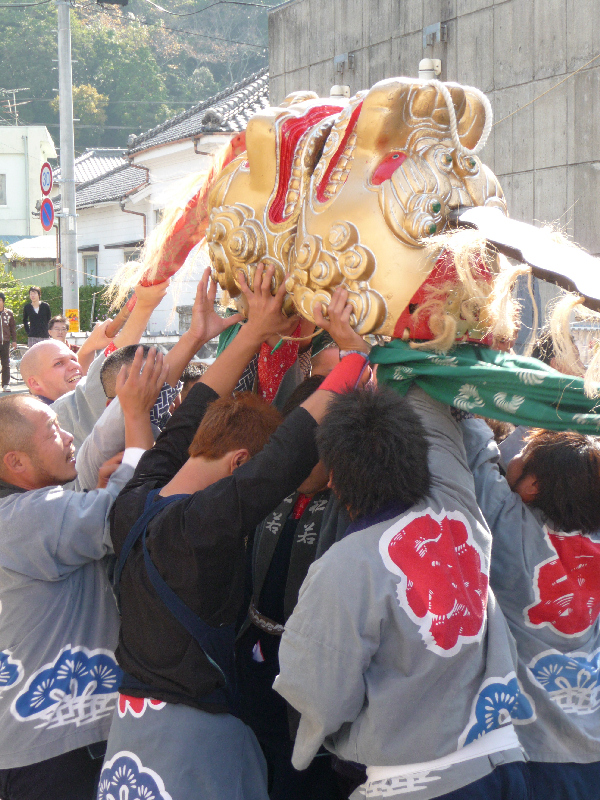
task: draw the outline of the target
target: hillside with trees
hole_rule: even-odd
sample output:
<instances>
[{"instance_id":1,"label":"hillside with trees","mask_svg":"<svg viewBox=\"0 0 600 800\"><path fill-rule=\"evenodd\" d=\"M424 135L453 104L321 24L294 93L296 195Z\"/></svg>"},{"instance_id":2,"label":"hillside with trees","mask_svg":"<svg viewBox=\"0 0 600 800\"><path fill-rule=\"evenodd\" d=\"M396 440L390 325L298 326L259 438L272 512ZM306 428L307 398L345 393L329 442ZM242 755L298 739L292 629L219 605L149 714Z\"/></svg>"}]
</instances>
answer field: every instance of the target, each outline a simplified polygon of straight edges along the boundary
<instances>
[{"instance_id":1,"label":"hillside with trees","mask_svg":"<svg viewBox=\"0 0 600 800\"><path fill-rule=\"evenodd\" d=\"M152 0L131 0L127 6L104 6L89 1L74 4L71 14L75 129L75 150L81 153L87 147L125 147L129 135L145 131L267 65L267 8L280 0L255 0L251 3L234 3L229 0L162 0L170 14L165 13ZM57 86L56 4L48 2L34 7L14 9L0 8L0 26L3 31L0 46L0 124L15 124L13 97L7 90L22 89L15 96L19 124L46 124L55 141L59 142Z\"/></svg>"}]
</instances>

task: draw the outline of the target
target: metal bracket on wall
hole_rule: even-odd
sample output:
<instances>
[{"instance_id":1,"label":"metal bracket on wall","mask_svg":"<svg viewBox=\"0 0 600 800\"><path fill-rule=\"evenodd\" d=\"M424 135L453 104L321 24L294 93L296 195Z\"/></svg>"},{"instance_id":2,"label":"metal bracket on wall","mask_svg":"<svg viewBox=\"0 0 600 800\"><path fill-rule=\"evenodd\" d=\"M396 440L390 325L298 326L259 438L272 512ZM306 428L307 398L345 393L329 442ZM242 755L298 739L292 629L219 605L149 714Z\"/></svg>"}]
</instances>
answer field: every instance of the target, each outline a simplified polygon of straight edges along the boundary
<instances>
[{"instance_id":1,"label":"metal bracket on wall","mask_svg":"<svg viewBox=\"0 0 600 800\"><path fill-rule=\"evenodd\" d=\"M432 46L437 42L447 42L448 38L448 27L446 23L439 22L423 28L423 47Z\"/></svg>"},{"instance_id":2,"label":"metal bracket on wall","mask_svg":"<svg viewBox=\"0 0 600 800\"><path fill-rule=\"evenodd\" d=\"M334 57L334 65L336 73L343 73L346 69L353 70L355 66L355 53L344 53Z\"/></svg>"}]
</instances>

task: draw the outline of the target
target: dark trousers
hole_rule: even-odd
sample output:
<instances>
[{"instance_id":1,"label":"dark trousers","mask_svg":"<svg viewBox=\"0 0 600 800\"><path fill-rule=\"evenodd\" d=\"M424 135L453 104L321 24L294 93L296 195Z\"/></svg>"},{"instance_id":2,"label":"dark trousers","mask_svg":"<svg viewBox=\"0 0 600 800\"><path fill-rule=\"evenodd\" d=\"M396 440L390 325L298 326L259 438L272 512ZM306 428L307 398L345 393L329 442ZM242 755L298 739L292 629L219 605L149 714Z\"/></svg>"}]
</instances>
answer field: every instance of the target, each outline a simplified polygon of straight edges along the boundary
<instances>
[{"instance_id":1,"label":"dark trousers","mask_svg":"<svg viewBox=\"0 0 600 800\"><path fill-rule=\"evenodd\" d=\"M10 384L10 367L9 358L10 342L6 341L0 345L1 380L1 386L6 386Z\"/></svg>"},{"instance_id":2,"label":"dark trousers","mask_svg":"<svg viewBox=\"0 0 600 800\"><path fill-rule=\"evenodd\" d=\"M436 800L600 800L600 762L585 764L565 763L515 762L496 767L493 772L478 781L453 792L441 796Z\"/></svg>"},{"instance_id":3,"label":"dark trousers","mask_svg":"<svg viewBox=\"0 0 600 800\"><path fill-rule=\"evenodd\" d=\"M5 800L93 800L96 796L99 776L102 765L105 742L77 749L56 757L24 767L0 770L0 799Z\"/></svg>"}]
</instances>

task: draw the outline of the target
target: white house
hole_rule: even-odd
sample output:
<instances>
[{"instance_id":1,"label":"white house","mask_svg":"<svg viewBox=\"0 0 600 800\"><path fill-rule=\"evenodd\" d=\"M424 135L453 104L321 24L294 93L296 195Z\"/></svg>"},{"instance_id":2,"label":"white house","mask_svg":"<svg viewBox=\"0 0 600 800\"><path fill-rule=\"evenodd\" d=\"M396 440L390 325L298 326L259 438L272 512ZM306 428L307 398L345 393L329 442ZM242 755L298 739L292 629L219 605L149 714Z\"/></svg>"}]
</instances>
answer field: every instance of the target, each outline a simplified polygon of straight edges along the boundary
<instances>
[{"instance_id":1,"label":"white house","mask_svg":"<svg viewBox=\"0 0 600 800\"><path fill-rule=\"evenodd\" d=\"M39 219L31 216L37 204L43 197L40 184L40 173L42 164L49 159L55 159L57 155L52 139L46 127L42 126L1 126L0 131L0 238L10 242L29 236L41 236L44 232Z\"/></svg>"},{"instance_id":2,"label":"white house","mask_svg":"<svg viewBox=\"0 0 600 800\"><path fill-rule=\"evenodd\" d=\"M158 223L165 206L186 196L186 188L194 177L208 173L212 162L212 155L226 145L232 136L245 128L250 117L257 111L268 106L268 72L264 69L146 133L130 138L125 163L98 177L77 186L77 236L80 267L86 282L102 282L111 278L120 265L137 256L144 241ZM201 264L193 275L183 272L173 283L165 300L153 315L150 325L150 334L178 330L179 322L174 307L192 303Z\"/></svg>"}]
</instances>

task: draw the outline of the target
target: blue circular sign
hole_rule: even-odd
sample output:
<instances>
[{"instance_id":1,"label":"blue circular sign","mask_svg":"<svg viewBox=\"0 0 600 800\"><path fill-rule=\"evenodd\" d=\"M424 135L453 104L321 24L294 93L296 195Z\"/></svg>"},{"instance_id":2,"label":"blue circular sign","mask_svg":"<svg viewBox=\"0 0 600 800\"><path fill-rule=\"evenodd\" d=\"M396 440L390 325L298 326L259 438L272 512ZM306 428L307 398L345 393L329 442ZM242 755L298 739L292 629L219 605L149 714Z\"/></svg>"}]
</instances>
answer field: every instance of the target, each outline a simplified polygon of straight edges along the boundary
<instances>
[{"instance_id":1,"label":"blue circular sign","mask_svg":"<svg viewBox=\"0 0 600 800\"><path fill-rule=\"evenodd\" d=\"M54 209L52 201L48 198L44 198L41 204L40 211L40 218L42 226L45 231L49 231L52 227L54 222Z\"/></svg>"}]
</instances>

